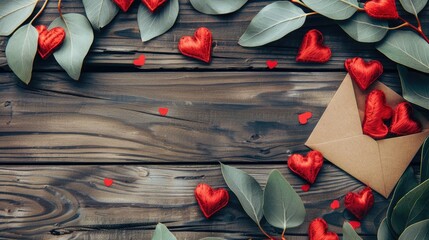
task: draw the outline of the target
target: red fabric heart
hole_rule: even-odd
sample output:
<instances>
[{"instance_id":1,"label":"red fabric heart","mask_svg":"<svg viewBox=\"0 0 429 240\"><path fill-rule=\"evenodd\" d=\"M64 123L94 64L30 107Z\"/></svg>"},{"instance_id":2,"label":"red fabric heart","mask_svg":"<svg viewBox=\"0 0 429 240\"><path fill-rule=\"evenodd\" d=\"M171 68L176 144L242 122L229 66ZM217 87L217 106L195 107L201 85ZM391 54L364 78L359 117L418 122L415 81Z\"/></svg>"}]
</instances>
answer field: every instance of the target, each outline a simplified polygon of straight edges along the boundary
<instances>
[{"instance_id":1,"label":"red fabric heart","mask_svg":"<svg viewBox=\"0 0 429 240\"><path fill-rule=\"evenodd\" d=\"M194 193L195 197L199 205L201 210L206 218L210 218L214 214L227 205L229 201L229 195L227 191L223 188L213 189L209 184L201 183L196 186Z\"/></svg>"},{"instance_id":2,"label":"red fabric heart","mask_svg":"<svg viewBox=\"0 0 429 240\"><path fill-rule=\"evenodd\" d=\"M297 62L304 62L323 63L328 62L331 57L332 53L330 48L324 45L323 44L323 36L321 32L315 29L312 29L306 33L304 37L298 52L296 59Z\"/></svg>"},{"instance_id":3,"label":"red fabric heart","mask_svg":"<svg viewBox=\"0 0 429 240\"><path fill-rule=\"evenodd\" d=\"M367 187L366 187L358 193L352 192L350 192L346 194L344 202L346 209L350 211L354 216L360 220L362 220L367 214L369 210L373 207L374 201L374 197L371 188Z\"/></svg>"},{"instance_id":4,"label":"red fabric heart","mask_svg":"<svg viewBox=\"0 0 429 240\"><path fill-rule=\"evenodd\" d=\"M167 0L142 0L142 1L148 8L151 12L155 12L160 6L164 4Z\"/></svg>"},{"instance_id":5,"label":"red fabric heart","mask_svg":"<svg viewBox=\"0 0 429 240\"><path fill-rule=\"evenodd\" d=\"M267 59L266 64L269 69L273 69L278 65L278 61L274 60L268 60Z\"/></svg>"},{"instance_id":6,"label":"red fabric heart","mask_svg":"<svg viewBox=\"0 0 429 240\"><path fill-rule=\"evenodd\" d=\"M417 121L413 119L412 114L413 110L411 105L407 102L403 102L401 103L400 103L396 106L392 121L392 126L391 124L390 132L400 136L412 134L417 133L422 131L422 129L421 124Z\"/></svg>"},{"instance_id":7,"label":"red fabric heart","mask_svg":"<svg viewBox=\"0 0 429 240\"><path fill-rule=\"evenodd\" d=\"M383 72L383 66L380 61L374 60L367 62L366 63L364 59L357 57L350 59L345 60L345 68L349 73L351 77L356 83L361 90L365 90L375 81L380 77Z\"/></svg>"},{"instance_id":8,"label":"red fabric heart","mask_svg":"<svg viewBox=\"0 0 429 240\"><path fill-rule=\"evenodd\" d=\"M184 55L201 60L205 62L209 63L211 59L212 39L212 34L210 30L204 27L199 27L195 32L193 37L189 36L183 36L178 43L178 47L181 53Z\"/></svg>"},{"instance_id":9,"label":"red fabric heart","mask_svg":"<svg viewBox=\"0 0 429 240\"><path fill-rule=\"evenodd\" d=\"M305 184L301 186L301 190L304 192L308 192L310 190L311 186L310 184Z\"/></svg>"},{"instance_id":10,"label":"red fabric heart","mask_svg":"<svg viewBox=\"0 0 429 240\"><path fill-rule=\"evenodd\" d=\"M133 64L138 67L140 67L144 65L145 63L145 61L146 59L144 54L141 54L138 58L134 59Z\"/></svg>"},{"instance_id":11,"label":"red fabric heart","mask_svg":"<svg viewBox=\"0 0 429 240\"><path fill-rule=\"evenodd\" d=\"M124 12L127 12L130 7L134 1L135 0L113 0L118 7Z\"/></svg>"},{"instance_id":12,"label":"red fabric heart","mask_svg":"<svg viewBox=\"0 0 429 240\"><path fill-rule=\"evenodd\" d=\"M163 116L166 116L168 113L169 109L167 108L160 107L158 110L159 114Z\"/></svg>"},{"instance_id":13,"label":"red fabric heart","mask_svg":"<svg viewBox=\"0 0 429 240\"><path fill-rule=\"evenodd\" d=\"M104 178L104 182L105 186L110 187L113 183L113 179L108 178Z\"/></svg>"},{"instance_id":14,"label":"red fabric heart","mask_svg":"<svg viewBox=\"0 0 429 240\"><path fill-rule=\"evenodd\" d=\"M337 200L333 200L330 205L331 209L334 210L339 208L340 206L340 202Z\"/></svg>"},{"instance_id":15,"label":"red fabric heart","mask_svg":"<svg viewBox=\"0 0 429 240\"><path fill-rule=\"evenodd\" d=\"M363 133L372 137L375 139L381 139L386 137L389 129L386 125L383 120L387 120L391 118L393 110L388 106L386 104L386 98L384 93L380 90L374 90L369 93L366 100L365 113L363 124Z\"/></svg>"},{"instance_id":16,"label":"red fabric heart","mask_svg":"<svg viewBox=\"0 0 429 240\"><path fill-rule=\"evenodd\" d=\"M304 125L308 123L308 118L309 120L312 116L312 113L310 112L305 112L303 113L298 115L298 120L301 125Z\"/></svg>"},{"instance_id":17,"label":"red fabric heart","mask_svg":"<svg viewBox=\"0 0 429 240\"><path fill-rule=\"evenodd\" d=\"M339 238L337 234L333 232L328 232L328 226L325 220L321 218L316 218L310 223L308 231L309 239L310 240L339 240Z\"/></svg>"},{"instance_id":18,"label":"red fabric heart","mask_svg":"<svg viewBox=\"0 0 429 240\"><path fill-rule=\"evenodd\" d=\"M46 25L39 25L35 27L39 34L38 41L38 52L42 59L47 59L55 50L57 48L62 44L64 40L66 35L65 30L61 27L56 27L48 31Z\"/></svg>"},{"instance_id":19,"label":"red fabric heart","mask_svg":"<svg viewBox=\"0 0 429 240\"><path fill-rule=\"evenodd\" d=\"M364 9L368 15L374 18L381 19L395 19L399 18L399 15L396 7L396 3L395 0L370 0L365 3L364 8Z\"/></svg>"},{"instance_id":20,"label":"red fabric heart","mask_svg":"<svg viewBox=\"0 0 429 240\"><path fill-rule=\"evenodd\" d=\"M300 154L294 154L289 157L287 163L290 170L296 174L300 176L308 182L312 184L314 183L321 168L323 164L323 155L319 152L314 150L309 152L306 157L305 157Z\"/></svg>"}]
</instances>

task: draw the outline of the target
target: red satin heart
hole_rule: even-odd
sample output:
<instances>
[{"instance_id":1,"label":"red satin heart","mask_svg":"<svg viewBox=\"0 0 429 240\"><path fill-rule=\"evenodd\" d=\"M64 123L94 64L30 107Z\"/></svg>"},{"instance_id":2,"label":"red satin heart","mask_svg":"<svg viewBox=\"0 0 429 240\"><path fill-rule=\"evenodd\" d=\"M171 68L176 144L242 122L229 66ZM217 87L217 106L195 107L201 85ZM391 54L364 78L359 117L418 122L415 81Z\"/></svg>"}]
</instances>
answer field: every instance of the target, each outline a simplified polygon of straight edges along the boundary
<instances>
[{"instance_id":1,"label":"red satin heart","mask_svg":"<svg viewBox=\"0 0 429 240\"><path fill-rule=\"evenodd\" d=\"M383 66L380 61L374 60L367 62L366 63L364 59L357 57L350 59L345 60L345 68L349 73L352 79L356 82L358 86L361 90L365 90L375 81L380 77L383 72Z\"/></svg>"},{"instance_id":2,"label":"red satin heart","mask_svg":"<svg viewBox=\"0 0 429 240\"><path fill-rule=\"evenodd\" d=\"M227 191L223 188L213 189L209 184L201 183L196 186L194 193L195 197L199 205L201 210L206 218L210 218L214 214L227 205L229 201L229 195Z\"/></svg>"},{"instance_id":3,"label":"red satin heart","mask_svg":"<svg viewBox=\"0 0 429 240\"><path fill-rule=\"evenodd\" d=\"M35 27L39 34L38 41L38 52L42 59L46 59L62 44L64 40L66 35L65 30L61 27L56 27L48 31L46 25L39 25Z\"/></svg>"},{"instance_id":4,"label":"red satin heart","mask_svg":"<svg viewBox=\"0 0 429 240\"><path fill-rule=\"evenodd\" d=\"M178 43L178 47L181 53L184 55L201 60L205 62L209 63L211 59L212 38L212 34L210 30L204 27L199 27L195 32L193 37L189 36L183 36Z\"/></svg>"},{"instance_id":5,"label":"red satin heart","mask_svg":"<svg viewBox=\"0 0 429 240\"><path fill-rule=\"evenodd\" d=\"M310 223L308 231L309 239L310 240L339 240L339 238L337 234L333 232L328 232L328 226L325 220L321 218L316 218Z\"/></svg>"},{"instance_id":6,"label":"red satin heart","mask_svg":"<svg viewBox=\"0 0 429 240\"><path fill-rule=\"evenodd\" d=\"M155 12L160 6L164 4L167 0L142 0L142 1L148 8L151 12Z\"/></svg>"},{"instance_id":7,"label":"red satin heart","mask_svg":"<svg viewBox=\"0 0 429 240\"><path fill-rule=\"evenodd\" d=\"M127 12L131 5L133 4L134 0L113 0L118 7L124 12Z\"/></svg>"},{"instance_id":8,"label":"red satin heart","mask_svg":"<svg viewBox=\"0 0 429 240\"><path fill-rule=\"evenodd\" d=\"M296 59L297 62L304 62L323 63L328 62L331 57L332 53L330 48L324 45L323 44L323 36L321 32L315 29L312 29L306 33L304 37L298 52Z\"/></svg>"},{"instance_id":9,"label":"red satin heart","mask_svg":"<svg viewBox=\"0 0 429 240\"><path fill-rule=\"evenodd\" d=\"M321 168L323 164L323 156L320 152L316 151L310 151L305 158L300 154L294 154L289 157L287 163L290 170L296 174L300 176L308 182L312 184L314 183Z\"/></svg>"},{"instance_id":10,"label":"red satin heart","mask_svg":"<svg viewBox=\"0 0 429 240\"><path fill-rule=\"evenodd\" d=\"M362 220L367 214L369 210L373 207L374 203L374 197L371 189L372 188L366 187L358 193L352 192L347 193L345 197L344 203L347 210L351 212L354 216L360 220Z\"/></svg>"},{"instance_id":11,"label":"red satin heart","mask_svg":"<svg viewBox=\"0 0 429 240\"><path fill-rule=\"evenodd\" d=\"M396 3L395 0L370 0L365 3L364 8L364 9L368 15L374 18L381 19L395 19L399 18L399 15L396 7Z\"/></svg>"},{"instance_id":12,"label":"red satin heart","mask_svg":"<svg viewBox=\"0 0 429 240\"><path fill-rule=\"evenodd\" d=\"M386 105L386 98L384 93L380 90L372 90L368 95L366 100L365 113L363 124L363 133L372 137L375 139L381 139L386 137L389 130L384 121L390 119L393 111L390 107Z\"/></svg>"},{"instance_id":13,"label":"red satin heart","mask_svg":"<svg viewBox=\"0 0 429 240\"><path fill-rule=\"evenodd\" d=\"M421 124L417 121L413 119L412 114L413 110L411 105L407 102L403 102L401 103L400 103L396 106L391 125L390 132L400 136L412 134L417 133L422 131L422 129Z\"/></svg>"}]
</instances>

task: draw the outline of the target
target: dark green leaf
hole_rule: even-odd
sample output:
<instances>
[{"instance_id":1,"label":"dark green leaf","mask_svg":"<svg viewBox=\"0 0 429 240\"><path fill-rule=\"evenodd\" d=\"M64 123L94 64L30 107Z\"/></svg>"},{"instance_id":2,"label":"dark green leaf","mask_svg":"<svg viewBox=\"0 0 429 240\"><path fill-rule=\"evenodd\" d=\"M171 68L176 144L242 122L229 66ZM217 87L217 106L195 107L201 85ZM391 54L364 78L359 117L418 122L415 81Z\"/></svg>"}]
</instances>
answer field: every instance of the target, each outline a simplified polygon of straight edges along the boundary
<instances>
[{"instance_id":1,"label":"dark green leaf","mask_svg":"<svg viewBox=\"0 0 429 240\"><path fill-rule=\"evenodd\" d=\"M340 27L350 36L354 39L360 42L364 42L368 43L373 42L377 42L384 38L388 31L388 21L378 20L370 17L365 13L357 13L350 18L346 20L339 23Z\"/></svg>"},{"instance_id":2,"label":"dark green leaf","mask_svg":"<svg viewBox=\"0 0 429 240\"><path fill-rule=\"evenodd\" d=\"M117 14L119 10L118 6L111 0L83 0L83 4L85 9L86 14L93 27L98 30L110 23Z\"/></svg>"},{"instance_id":3,"label":"dark green leaf","mask_svg":"<svg viewBox=\"0 0 429 240\"><path fill-rule=\"evenodd\" d=\"M424 108L429 109L429 76L420 72L414 71L409 71L405 66L398 65L398 69L402 87L403 97L408 101Z\"/></svg>"},{"instance_id":4,"label":"dark green leaf","mask_svg":"<svg viewBox=\"0 0 429 240\"><path fill-rule=\"evenodd\" d=\"M0 0L0 36L8 36L30 16L34 9L38 1L39 0L13 0L15 1L7 0Z\"/></svg>"},{"instance_id":5,"label":"dark green leaf","mask_svg":"<svg viewBox=\"0 0 429 240\"><path fill-rule=\"evenodd\" d=\"M221 164L221 168L224 179L226 183L231 190L237 197L240 203L244 210L249 216L253 221L259 225L259 223L263 216L263 192L260 185L254 178L243 171L233 167L227 165Z\"/></svg>"},{"instance_id":6,"label":"dark green leaf","mask_svg":"<svg viewBox=\"0 0 429 240\"><path fill-rule=\"evenodd\" d=\"M387 222L387 218L384 218L380 225L378 229L377 236L377 240L396 240L396 239L391 232Z\"/></svg>"},{"instance_id":7,"label":"dark green leaf","mask_svg":"<svg viewBox=\"0 0 429 240\"><path fill-rule=\"evenodd\" d=\"M277 40L283 37L289 33L299 28L304 24L307 14L300 8L290 2L284 1L272 3L263 8L252 20L245 32L240 38L238 43L242 46L249 47L254 47L263 45Z\"/></svg>"},{"instance_id":8,"label":"dark green leaf","mask_svg":"<svg viewBox=\"0 0 429 240\"><path fill-rule=\"evenodd\" d=\"M264 193L264 204L263 208L265 217L269 224L273 226L284 230L287 228L292 228L301 225L304 221L306 213L304 205L300 197L278 170L274 170L270 173Z\"/></svg>"},{"instance_id":9,"label":"dark green leaf","mask_svg":"<svg viewBox=\"0 0 429 240\"><path fill-rule=\"evenodd\" d=\"M248 0L218 0L214 1L212 0L190 0L191 3L194 8L198 11L207 14L217 15L222 14L226 14L234 12L241 8Z\"/></svg>"},{"instance_id":10,"label":"dark green leaf","mask_svg":"<svg viewBox=\"0 0 429 240\"><path fill-rule=\"evenodd\" d=\"M63 17L58 17L50 24L49 29L56 27L60 27L64 28L66 35L65 39L62 45L58 50L54 52L54 56L59 64L68 74L72 79L78 80L80 76L83 61L87 54L93 42L94 36L92 28L86 17L80 14L73 13L63 14Z\"/></svg>"},{"instance_id":11,"label":"dark green leaf","mask_svg":"<svg viewBox=\"0 0 429 240\"><path fill-rule=\"evenodd\" d=\"M421 159L421 167L420 171L421 177L421 182L423 182L429 179L429 136L424 142L422 146Z\"/></svg>"},{"instance_id":12,"label":"dark green leaf","mask_svg":"<svg viewBox=\"0 0 429 240\"><path fill-rule=\"evenodd\" d=\"M404 9L408 12L416 16L425 6L427 4L428 0L400 0L400 2Z\"/></svg>"},{"instance_id":13,"label":"dark green leaf","mask_svg":"<svg viewBox=\"0 0 429 240\"><path fill-rule=\"evenodd\" d=\"M155 12L153 13L145 6L142 4L139 6L137 19L141 37L142 41L145 42L163 34L169 30L174 24L178 16L179 12L179 4L178 0L170 0L163 6Z\"/></svg>"},{"instance_id":14,"label":"dark green leaf","mask_svg":"<svg viewBox=\"0 0 429 240\"><path fill-rule=\"evenodd\" d=\"M414 224L410 226L403 232L399 238L399 240L425 240L429 239L429 219L422 221Z\"/></svg>"},{"instance_id":15,"label":"dark green leaf","mask_svg":"<svg viewBox=\"0 0 429 240\"><path fill-rule=\"evenodd\" d=\"M350 224L351 223L345 222L343 224L343 240L362 240L362 238L358 235Z\"/></svg>"},{"instance_id":16,"label":"dark green leaf","mask_svg":"<svg viewBox=\"0 0 429 240\"><path fill-rule=\"evenodd\" d=\"M313 10L329 18L336 20L344 20L350 18L357 10L358 4L357 0L302 0L306 5Z\"/></svg>"},{"instance_id":17,"label":"dark green leaf","mask_svg":"<svg viewBox=\"0 0 429 240\"><path fill-rule=\"evenodd\" d=\"M30 82L32 73L33 63L37 51L38 39L38 32L30 23L19 28L10 38L6 47L6 55L7 61L9 66L12 70L20 79L22 81L27 84Z\"/></svg>"},{"instance_id":18,"label":"dark green leaf","mask_svg":"<svg viewBox=\"0 0 429 240\"><path fill-rule=\"evenodd\" d=\"M429 73L429 44L419 36L415 33L410 31L400 31L396 30L390 32L387 36L376 48L382 53L390 59L396 62L411 68L424 72Z\"/></svg>"},{"instance_id":19,"label":"dark green leaf","mask_svg":"<svg viewBox=\"0 0 429 240\"><path fill-rule=\"evenodd\" d=\"M171 233L165 225L161 223L158 223L155 230L154 234L152 238L152 240L177 240L175 236Z\"/></svg>"}]
</instances>

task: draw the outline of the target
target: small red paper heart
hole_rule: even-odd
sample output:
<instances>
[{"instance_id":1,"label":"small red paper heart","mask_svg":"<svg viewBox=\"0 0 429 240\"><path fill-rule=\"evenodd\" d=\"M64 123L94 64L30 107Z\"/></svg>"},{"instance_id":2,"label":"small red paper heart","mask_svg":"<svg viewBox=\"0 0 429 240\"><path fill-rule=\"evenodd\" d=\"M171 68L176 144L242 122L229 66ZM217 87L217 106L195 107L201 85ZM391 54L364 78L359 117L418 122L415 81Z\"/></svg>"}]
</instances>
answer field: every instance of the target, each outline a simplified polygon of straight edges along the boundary
<instances>
[{"instance_id":1,"label":"small red paper heart","mask_svg":"<svg viewBox=\"0 0 429 240\"><path fill-rule=\"evenodd\" d=\"M146 59L144 54L141 54L138 58L134 59L133 64L138 67L140 67L144 65L145 63L145 61Z\"/></svg>"},{"instance_id":2,"label":"small red paper heart","mask_svg":"<svg viewBox=\"0 0 429 240\"><path fill-rule=\"evenodd\" d=\"M323 63L327 62L331 58L332 52L331 54L331 49L323 44L323 36L321 32L315 29L312 29L305 34L297 55L296 60L298 62L304 62Z\"/></svg>"},{"instance_id":3,"label":"small red paper heart","mask_svg":"<svg viewBox=\"0 0 429 240\"><path fill-rule=\"evenodd\" d=\"M195 197L199 205L201 210L206 218L210 218L214 214L223 208L228 204L229 200L229 195L227 191L223 188L213 189L209 184L201 183L196 186L194 193Z\"/></svg>"},{"instance_id":4,"label":"small red paper heart","mask_svg":"<svg viewBox=\"0 0 429 240\"><path fill-rule=\"evenodd\" d=\"M310 223L308 231L309 239L310 240L339 240L339 238L337 234L333 232L328 232L328 226L325 220L321 218L316 218Z\"/></svg>"},{"instance_id":5,"label":"small red paper heart","mask_svg":"<svg viewBox=\"0 0 429 240\"><path fill-rule=\"evenodd\" d=\"M160 6L164 4L167 0L142 0L142 1L148 8L151 12L155 12Z\"/></svg>"},{"instance_id":6,"label":"small red paper heart","mask_svg":"<svg viewBox=\"0 0 429 240\"><path fill-rule=\"evenodd\" d=\"M364 9L368 15L374 18L381 19L395 19L399 18L399 15L396 7L396 3L395 0L370 0L365 3L364 8Z\"/></svg>"},{"instance_id":7,"label":"small red paper heart","mask_svg":"<svg viewBox=\"0 0 429 240\"><path fill-rule=\"evenodd\" d=\"M308 192L311 186L310 184L305 184L301 186L302 191L304 192Z\"/></svg>"},{"instance_id":8,"label":"small red paper heart","mask_svg":"<svg viewBox=\"0 0 429 240\"><path fill-rule=\"evenodd\" d=\"M360 227L361 225L362 224L358 221L349 221L349 224L353 227L351 228L356 229Z\"/></svg>"},{"instance_id":9,"label":"small red paper heart","mask_svg":"<svg viewBox=\"0 0 429 240\"><path fill-rule=\"evenodd\" d=\"M50 29L52 30L47 30L47 27L44 25L39 25L35 27L39 34L38 41L38 52L42 59L46 59L62 44L64 40L66 35L65 30L61 27L57 27Z\"/></svg>"},{"instance_id":10,"label":"small red paper heart","mask_svg":"<svg viewBox=\"0 0 429 240\"><path fill-rule=\"evenodd\" d=\"M365 90L375 81L382 75L383 71L383 66L380 61L374 60L367 62L366 63L364 59L357 57L350 59L345 60L345 68L349 73L351 77L356 83L361 90Z\"/></svg>"},{"instance_id":11,"label":"small red paper heart","mask_svg":"<svg viewBox=\"0 0 429 240\"><path fill-rule=\"evenodd\" d=\"M266 64L269 69L273 69L278 65L278 61L274 60L268 60L267 59Z\"/></svg>"},{"instance_id":12,"label":"small red paper heart","mask_svg":"<svg viewBox=\"0 0 429 240\"><path fill-rule=\"evenodd\" d=\"M108 178L104 178L104 182L105 186L110 187L113 183L113 179Z\"/></svg>"},{"instance_id":13,"label":"small red paper heart","mask_svg":"<svg viewBox=\"0 0 429 240\"><path fill-rule=\"evenodd\" d=\"M371 188L367 187L357 193L353 192L351 192L347 193L345 197L344 203L347 210L351 212L354 216L360 220L362 220L367 214L372 207L374 203L374 197Z\"/></svg>"},{"instance_id":14,"label":"small red paper heart","mask_svg":"<svg viewBox=\"0 0 429 240\"><path fill-rule=\"evenodd\" d=\"M386 105L386 98L384 93L380 90L372 90L368 95L366 100L365 113L363 123L363 133L372 137L375 139L381 139L386 137L389 130L383 120L387 120L391 118L393 111L390 107Z\"/></svg>"},{"instance_id":15,"label":"small red paper heart","mask_svg":"<svg viewBox=\"0 0 429 240\"><path fill-rule=\"evenodd\" d=\"M294 154L289 157L287 163L290 170L304 179L311 184L314 183L321 168L323 164L323 156L320 152L316 151L310 151L305 158L300 154Z\"/></svg>"},{"instance_id":16,"label":"small red paper heart","mask_svg":"<svg viewBox=\"0 0 429 240\"><path fill-rule=\"evenodd\" d=\"M407 102L402 102L397 105L395 109L392 121L392 124L390 128L390 132L400 136L412 134L414 134L422 131L422 127L420 123L417 121L413 119L412 114L413 110L411 105Z\"/></svg>"},{"instance_id":17,"label":"small red paper heart","mask_svg":"<svg viewBox=\"0 0 429 240\"><path fill-rule=\"evenodd\" d=\"M334 210L339 208L340 206L340 202L337 200L333 200L330 205L331 209Z\"/></svg>"},{"instance_id":18,"label":"small red paper heart","mask_svg":"<svg viewBox=\"0 0 429 240\"><path fill-rule=\"evenodd\" d=\"M113 0L118 7L124 12L127 12L130 7L134 1L135 0Z\"/></svg>"},{"instance_id":19,"label":"small red paper heart","mask_svg":"<svg viewBox=\"0 0 429 240\"><path fill-rule=\"evenodd\" d=\"M158 110L159 114L163 116L166 116L168 113L169 109L168 108L160 107Z\"/></svg>"},{"instance_id":20,"label":"small red paper heart","mask_svg":"<svg viewBox=\"0 0 429 240\"><path fill-rule=\"evenodd\" d=\"M178 49L183 55L198 59L207 63L209 63L211 59L212 39L212 34L210 30L204 27L199 27L195 32L193 37L189 36L183 36L180 40L178 44Z\"/></svg>"},{"instance_id":21,"label":"small red paper heart","mask_svg":"<svg viewBox=\"0 0 429 240\"><path fill-rule=\"evenodd\" d=\"M308 118L309 120L312 116L312 112L305 112L303 113L298 115L298 119L300 124L303 125L307 124L308 122Z\"/></svg>"}]
</instances>

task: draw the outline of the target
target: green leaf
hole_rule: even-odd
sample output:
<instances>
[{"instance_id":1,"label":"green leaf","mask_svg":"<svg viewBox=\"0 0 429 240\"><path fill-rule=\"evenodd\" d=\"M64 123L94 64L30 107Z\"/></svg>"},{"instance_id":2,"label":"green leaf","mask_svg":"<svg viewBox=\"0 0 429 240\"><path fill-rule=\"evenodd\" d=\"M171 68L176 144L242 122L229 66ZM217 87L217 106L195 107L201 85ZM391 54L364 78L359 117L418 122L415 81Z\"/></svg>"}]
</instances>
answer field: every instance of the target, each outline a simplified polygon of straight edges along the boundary
<instances>
[{"instance_id":1,"label":"green leaf","mask_svg":"<svg viewBox=\"0 0 429 240\"><path fill-rule=\"evenodd\" d=\"M50 24L49 29L56 27L60 27L64 28L66 35L65 39L62 45L58 50L54 52L54 57L60 65L68 74L72 79L78 80L80 76L83 61L87 54L93 42L94 36L92 28L86 17L80 14L69 13L63 15L63 18L59 17L57 18Z\"/></svg>"},{"instance_id":2,"label":"green leaf","mask_svg":"<svg viewBox=\"0 0 429 240\"><path fill-rule=\"evenodd\" d=\"M358 235L350 224L351 223L345 222L343 224L343 240L362 240L362 238Z\"/></svg>"},{"instance_id":3,"label":"green leaf","mask_svg":"<svg viewBox=\"0 0 429 240\"><path fill-rule=\"evenodd\" d=\"M111 0L83 0L83 4L85 9L86 14L93 27L98 30L104 27L112 21L113 19L117 14L119 10L119 7Z\"/></svg>"},{"instance_id":4,"label":"green leaf","mask_svg":"<svg viewBox=\"0 0 429 240\"><path fill-rule=\"evenodd\" d=\"M27 84L30 82L32 73L33 66L33 62L37 51L38 39L38 33L36 29L30 24L26 24L18 29L10 38L6 47L6 52L5 52L7 60L9 66L12 70L20 79L22 81Z\"/></svg>"},{"instance_id":5,"label":"green leaf","mask_svg":"<svg viewBox=\"0 0 429 240\"><path fill-rule=\"evenodd\" d=\"M277 40L283 37L289 33L301 27L305 22L307 14L300 8L290 2L283 1L279 2L275 2L270 4L265 7L253 18L245 32L240 38L238 43L242 46L247 47L254 47L263 45Z\"/></svg>"},{"instance_id":6,"label":"green leaf","mask_svg":"<svg viewBox=\"0 0 429 240\"><path fill-rule=\"evenodd\" d=\"M429 239L429 219L414 224L410 226L403 232L399 238L399 240L425 240Z\"/></svg>"},{"instance_id":7,"label":"green leaf","mask_svg":"<svg viewBox=\"0 0 429 240\"><path fill-rule=\"evenodd\" d=\"M233 167L227 165L221 164L221 168L224 180L233 193L236 195L240 203L244 210L253 221L259 225L259 223L263 216L263 192L260 185L254 178L243 171Z\"/></svg>"},{"instance_id":8,"label":"green leaf","mask_svg":"<svg viewBox=\"0 0 429 240\"><path fill-rule=\"evenodd\" d=\"M302 0L306 5L313 10L329 18L336 20L344 20L350 18L357 10L358 4L357 0Z\"/></svg>"},{"instance_id":9,"label":"green leaf","mask_svg":"<svg viewBox=\"0 0 429 240\"><path fill-rule=\"evenodd\" d=\"M421 178L421 182L423 182L429 179L429 136L424 142L422 146L421 159L421 166L420 170Z\"/></svg>"},{"instance_id":10,"label":"green leaf","mask_svg":"<svg viewBox=\"0 0 429 240\"><path fill-rule=\"evenodd\" d=\"M429 83L428 85L429 76L420 72L414 71L409 71L409 69L403 66L398 65L398 69L402 87L403 97L408 101L429 110Z\"/></svg>"},{"instance_id":11,"label":"green leaf","mask_svg":"<svg viewBox=\"0 0 429 240\"><path fill-rule=\"evenodd\" d=\"M7 0L0 0L0 36L8 36L30 16L34 9L38 1L39 0L13 0L15 1Z\"/></svg>"},{"instance_id":12,"label":"green leaf","mask_svg":"<svg viewBox=\"0 0 429 240\"><path fill-rule=\"evenodd\" d=\"M190 0L191 3L194 8L198 11L206 14L217 15L222 14L226 14L234 12L241 8L248 0L215 0L217 1L209 0Z\"/></svg>"},{"instance_id":13,"label":"green leaf","mask_svg":"<svg viewBox=\"0 0 429 240\"><path fill-rule=\"evenodd\" d=\"M425 6L427 4L428 0L400 0L400 2L404 9L408 12L416 16Z\"/></svg>"},{"instance_id":14,"label":"green leaf","mask_svg":"<svg viewBox=\"0 0 429 240\"><path fill-rule=\"evenodd\" d=\"M427 180L422 183L409 192L402 198L398 202L394 208L392 214L391 221L393 229L398 235L404 231L406 227L415 223L429 218L429 180Z\"/></svg>"},{"instance_id":15,"label":"green leaf","mask_svg":"<svg viewBox=\"0 0 429 240\"><path fill-rule=\"evenodd\" d=\"M142 4L140 4L138 11L138 17L137 15L138 24L140 31L141 38L143 42L148 41L167 32L175 23L179 13L179 4L178 0L170 0L164 6L159 9L153 14L147 7Z\"/></svg>"},{"instance_id":16,"label":"green leaf","mask_svg":"<svg viewBox=\"0 0 429 240\"><path fill-rule=\"evenodd\" d=\"M387 36L376 48L382 53L390 59L396 62L411 68L424 72L429 73L429 44L419 36L415 33L410 31L397 31L391 31Z\"/></svg>"},{"instance_id":17,"label":"green leaf","mask_svg":"<svg viewBox=\"0 0 429 240\"><path fill-rule=\"evenodd\" d=\"M300 197L278 170L274 170L270 173L264 193L264 204L263 208L265 217L269 224L275 227L285 230L288 228L292 228L301 225L304 221L306 213L304 205Z\"/></svg>"},{"instance_id":18,"label":"green leaf","mask_svg":"<svg viewBox=\"0 0 429 240\"><path fill-rule=\"evenodd\" d=\"M378 229L377 236L377 240L395 240L398 238L395 238L389 228L387 218L384 218L380 225Z\"/></svg>"},{"instance_id":19,"label":"green leaf","mask_svg":"<svg viewBox=\"0 0 429 240\"><path fill-rule=\"evenodd\" d=\"M171 233L165 225L161 223L158 223L155 230L154 234L152 238L152 240L177 240L175 236Z\"/></svg>"},{"instance_id":20,"label":"green leaf","mask_svg":"<svg viewBox=\"0 0 429 240\"><path fill-rule=\"evenodd\" d=\"M339 23L340 27L351 37L356 40L360 42L370 43L373 42L377 42L384 38L388 31L388 22L383 20L379 20L369 17L366 13L362 13L358 12L349 19Z\"/></svg>"}]
</instances>

